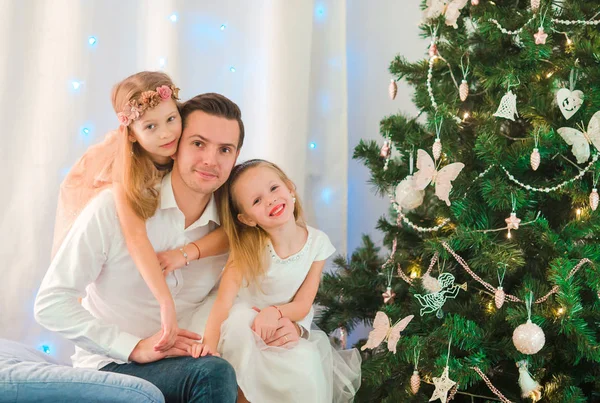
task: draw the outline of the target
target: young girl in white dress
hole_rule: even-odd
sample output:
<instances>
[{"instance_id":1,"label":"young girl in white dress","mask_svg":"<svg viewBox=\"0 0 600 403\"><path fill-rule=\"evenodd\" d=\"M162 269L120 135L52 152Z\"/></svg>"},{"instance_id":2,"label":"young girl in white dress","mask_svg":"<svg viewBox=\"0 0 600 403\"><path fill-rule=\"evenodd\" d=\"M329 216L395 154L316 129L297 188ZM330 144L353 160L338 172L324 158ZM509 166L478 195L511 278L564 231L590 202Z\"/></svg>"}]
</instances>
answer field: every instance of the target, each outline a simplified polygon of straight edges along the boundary
<instances>
[{"instance_id":1,"label":"young girl in white dress","mask_svg":"<svg viewBox=\"0 0 600 403\"><path fill-rule=\"evenodd\" d=\"M250 160L234 168L221 196L222 221L230 242L230 258L223 275L216 300L207 321L203 341L189 349L194 357L218 353L232 364L236 372L241 399L256 403L280 402L350 402L360 385L360 355L356 349L340 351L333 349L326 334L320 330L312 329L290 348L268 346L266 342L272 340L280 318L285 317L294 322L302 320L309 314L318 289L325 261L335 250L326 234L304 223L300 201L295 194L295 186L277 166L264 160Z\"/></svg>"}]
</instances>

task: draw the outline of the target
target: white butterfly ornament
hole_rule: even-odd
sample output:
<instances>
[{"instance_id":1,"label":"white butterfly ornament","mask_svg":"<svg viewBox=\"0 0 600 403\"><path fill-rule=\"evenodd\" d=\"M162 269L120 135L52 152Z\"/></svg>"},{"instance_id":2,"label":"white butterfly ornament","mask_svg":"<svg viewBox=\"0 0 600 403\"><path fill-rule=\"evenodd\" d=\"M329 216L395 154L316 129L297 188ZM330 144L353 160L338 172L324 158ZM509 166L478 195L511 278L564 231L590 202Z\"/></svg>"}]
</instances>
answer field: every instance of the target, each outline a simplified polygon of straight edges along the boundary
<instances>
[{"instance_id":1,"label":"white butterfly ornament","mask_svg":"<svg viewBox=\"0 0 600 403\"><path fill-rule=\"evenodd\" d=\"M436 168L434 160L426 151L419 149L417 152L417 167L418 171L414 174L414 180L415 188L419 190L423 190L431 183L435 183L435 193L438 198L443 201L450 207L449 195L452 188L451 182L456 179L465 165L462 163L452 163L447 165L438 171Z\"/></svg>"},{"instance_id":2,"label":"white butterfly ornament","mask_svg":"<svg viewBox=\"0 0 600 403\"><path fill-rule=\"evenodd\" d=\"M424 12L424 19L429 20L434 19L443 14L445 17L445 21L446 25L458 28L457 22L461 9L465 7L468 1L469 0L427 0L426 5L427 7Z\"/></svg>"},{"instance_id":3,"label":"white butterfly ornament","mask_svg":"<svg viewBox=\"0 0 600 403\"><path fill-rule=\"evenodd\" d=\"M576 158L578 164L585 163L590 158L590 145L593 144L600 151L600 110L592 116L588 125L587 132L582 126L580 130L568 127L562 127L557 130L560 136L564 139L567 144L572 146L572 152Z\"/></svg>"},{"instance_id":4,"label":"white butterfly ornament","mask_svg":"<svg viewBox=\"0 0 600 403\"><path fill-rule=\"evenodd\" d=\"M410 315L397 322L393 327L389 318L384 312L378 311L373 323L373 329L369 334L367 343L361 347L361 350L377 348L383 341L387 339L387 347L389 351L395 354L397 344L400 338L400 334L407 326L414 317L414 315Z\"/></svg>"}]
</instances>

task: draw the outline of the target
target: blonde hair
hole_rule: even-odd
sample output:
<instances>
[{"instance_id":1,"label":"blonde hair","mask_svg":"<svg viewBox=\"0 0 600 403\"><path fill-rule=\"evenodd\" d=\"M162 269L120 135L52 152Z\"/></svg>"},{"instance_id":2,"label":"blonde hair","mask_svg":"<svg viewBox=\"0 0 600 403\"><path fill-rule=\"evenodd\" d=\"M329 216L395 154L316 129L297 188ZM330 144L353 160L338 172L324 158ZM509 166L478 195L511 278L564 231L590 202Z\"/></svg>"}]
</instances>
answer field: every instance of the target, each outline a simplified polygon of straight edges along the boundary
<instances>
[{"instance_id":1,"label":"blonde hair","mask_svg":"<svg viewBox=\"0 0 600 403\"><path fill-rule=\"evenodd\" d=\"M150 157L149 153L140 146L139 142L130 142L130 136L135 136L131 126L120 125L119 129L120 143L120 151L116 161L115 180L122 183L128 202L137 215L144 220L154 215L159 202L159 193L154 187L165 172L157 169ZM174 85L171 79L166 73L144 71L133 75L116 84L113 88L111 97L113 108L117 114L123 110L131 100L141 100L144 92L153 91L164 85L169 86Z\"/></svg>"},{"instance_id":2,"label":"blonde hair","mask_svg":"<svg viewBox=\"0 0 600 403\"><path fill-rule=\"evenodd\" d=\"M233 190L236 183L244 172L256 167L266 167L273 170L290 190L295 190L295 185L278 166L265 160L255 159L244 162L234 167L228 180L218 193L221 221L230 243L231 260L235 268L247 284L257 283L266 272L268 268L268 255L266 249L269 238L267 232L257 226L249 226L243 223L238 219L238 215L242 212L234 196ZM305 226L302 206L299 197L295 194L296 200L294 207L294 215L296 222Z\"/></svg>"}]
</instances>

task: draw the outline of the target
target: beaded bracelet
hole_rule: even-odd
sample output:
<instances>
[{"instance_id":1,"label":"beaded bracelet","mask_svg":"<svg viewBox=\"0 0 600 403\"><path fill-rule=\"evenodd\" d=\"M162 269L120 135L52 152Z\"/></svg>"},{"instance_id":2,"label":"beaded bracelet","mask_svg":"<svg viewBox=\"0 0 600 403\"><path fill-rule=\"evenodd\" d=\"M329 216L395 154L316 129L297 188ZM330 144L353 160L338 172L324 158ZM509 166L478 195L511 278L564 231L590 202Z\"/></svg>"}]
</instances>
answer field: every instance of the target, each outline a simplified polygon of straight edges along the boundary
<instances>
[{"instance_id":1,"label":"beaded bracelet","mask_svg":"<svg viewBox=\"0 0 600 403\"><path fill-rule=\"evenodd\" d=\"M184 257L186 261L185 265L188 266L189 264L188 255L183 248L178 249L180 250Z\"/></svg>"}]
</instances>

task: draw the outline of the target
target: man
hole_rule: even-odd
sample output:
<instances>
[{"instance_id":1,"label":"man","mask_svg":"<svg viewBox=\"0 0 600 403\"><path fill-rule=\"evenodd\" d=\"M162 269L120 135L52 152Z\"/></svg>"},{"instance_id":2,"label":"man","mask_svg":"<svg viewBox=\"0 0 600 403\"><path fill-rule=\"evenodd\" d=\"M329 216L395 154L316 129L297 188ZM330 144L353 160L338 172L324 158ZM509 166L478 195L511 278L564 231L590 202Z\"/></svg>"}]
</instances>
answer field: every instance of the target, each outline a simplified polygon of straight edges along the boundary
<instances>
[{"instance_id":1,"label":"man","mask_svg":"<svg viewBox=\"0 0 600 403\"><path fill-rule=\"evenodd\" d=\"M161 335L159 306L137 270L128 252L121 230L111 189L101 193L89 203L77 219L52 262L42 283L35 304L35 317L39 323L50 330L58 332L76 344L76 354L72 357L74 366L92 368L132 375L148 380L160 389L168 402L235 402L237 394L235 375L231 365L217 357L191 358L187 348L201 338L197 334L181 328L173 348L163 353L153 350ZM156 212L146 223L148 236L156 251L174 249L200 238L216 228L219 222L214 193L227 179L236 161L244 139L244 129L240 110L236 104L219 94L203 94L189 100L182 106L183 129L172 172L164 177L161 186L160 202ZM200 259L168 275L167 282L173 296L180 322L187 322L201 308L207 312L204 299L217 283L226 259L224 255ZM303 321L303 329L284 318L271 345L282 345L297 341L300 333L309 328L312 314ZM77 299L83 297L82 305Z\"/></svg>"}]
</instances>

